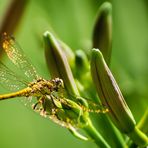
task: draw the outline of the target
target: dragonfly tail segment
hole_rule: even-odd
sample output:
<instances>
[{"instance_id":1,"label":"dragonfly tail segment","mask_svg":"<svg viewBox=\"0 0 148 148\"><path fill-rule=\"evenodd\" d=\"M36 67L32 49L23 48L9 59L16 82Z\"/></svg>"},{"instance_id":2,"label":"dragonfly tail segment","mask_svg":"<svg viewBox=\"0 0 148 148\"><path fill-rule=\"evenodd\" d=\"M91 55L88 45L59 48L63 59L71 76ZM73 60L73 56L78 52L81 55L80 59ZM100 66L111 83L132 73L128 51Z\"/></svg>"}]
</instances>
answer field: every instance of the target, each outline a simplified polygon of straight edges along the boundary
<instances>
[{"instance_id":1,"label":"dragonfly tail segment","mask_svg":"<svg viewBox=\"0 0 148 148\"><path fill-rule=\"evenodd\" d=\"M24 88L26 89L23 89L19 91L11 93L5 94L0 95L0 101L3 100L9 99L17 97L27 97L27 95L30 91L30 89L28 88Z\"/></svg>"}]
</instances>

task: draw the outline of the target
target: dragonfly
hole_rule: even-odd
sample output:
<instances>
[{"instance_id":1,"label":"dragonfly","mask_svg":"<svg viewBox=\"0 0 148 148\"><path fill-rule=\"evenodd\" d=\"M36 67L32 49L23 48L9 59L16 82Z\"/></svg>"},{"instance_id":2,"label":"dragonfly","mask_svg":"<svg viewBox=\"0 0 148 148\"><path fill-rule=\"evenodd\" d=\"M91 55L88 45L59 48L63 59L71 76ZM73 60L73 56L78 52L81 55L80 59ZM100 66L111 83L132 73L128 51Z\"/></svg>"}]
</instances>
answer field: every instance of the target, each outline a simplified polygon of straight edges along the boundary
<instances>
[{"instance_id":1,"label":"dragonfly","mask_svg":"<svg viewBox=\"0 0 148 148\"><path fill-rule=\"evenodd\" d=\"M29 80L33 80L31 82L24 79L11 70L6 65L1 62L0 63L0 85L4 84L9 88L13 90L17 90L10 93L4 94L0 94L0 100L13 99L11 98L22 97L28 98L27 101L30 102L34 100L31 104L32 109L37 112L39 112L41 116L50 118L51 119L58 124L67 128L72 128L76 126L78 126L78 119L74 120L69 116L65 116L65 110L70 111L71 108L76 108L80 109L80 113L79 116L81 116L81 112L86 111L93 112L92 109L85 107L81 104L70 100L65 97L65 90L63 80L59 78L55 78L53 79L47 80L41 77L37 74L36 70L29 60L28 59L19 45L15 40L16 39L4 33L2 39L2 46L4 50L8 57L14 65L20 69ZM101 110L100 109L95 111L96 112L100 112ZM108 112L105 108L104 112Z\"/></svg>"}]
</instances>

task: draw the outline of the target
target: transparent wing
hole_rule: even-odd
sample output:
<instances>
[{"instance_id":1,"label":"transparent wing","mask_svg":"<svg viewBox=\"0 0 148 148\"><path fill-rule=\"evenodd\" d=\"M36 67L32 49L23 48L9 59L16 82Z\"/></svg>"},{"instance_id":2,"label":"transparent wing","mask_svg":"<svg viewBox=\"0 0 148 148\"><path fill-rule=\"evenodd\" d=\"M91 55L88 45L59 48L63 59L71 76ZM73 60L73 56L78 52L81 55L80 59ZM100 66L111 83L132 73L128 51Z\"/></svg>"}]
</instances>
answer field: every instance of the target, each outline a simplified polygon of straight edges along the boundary
<instances>
[{"instance_id":1,"label":"transparent wing","mask_svg":"<svg viewBox=\"0 0 148 148\"><path fill-rule=\"evenodd\" d=\"M61 121L61 120L57 118L58 117L54 115L50 115L49 118L50 119L57 124L61 126L69 129L71 127L75 128L74 127L70 122L70 120L69 118L69 122ZM71 121L72 123L72 120Z\"/></svg>"},{"instance_id":2,"label":"transparent wing","mask_svg":"<svg viewBox=\"0 0 148 148\"><path fill-rule=\"evenodd\" d=\"M76 100L77 103L81 106L84 111L87 111L91 113L105 113L109 112L109 109L107 108L108 107L100 103L96 103L91 100L90 99L77 96L73 95L69 93L68 94L71 98ZM84 105L82 100L86 100L86 101L88 105L88 107L87 107Z\"/></svg>"},{"instance_id":3,"label":"transparent wing","mask_svg":"<svg viewBox=\"0 0 148 148\"><path fill-rule=\"evenodd\" d=\"M14 90L18 90L27 86L27 82L18 76L6 66L1 62L0 63L0 86L4 87L5 89Z\"/></svg>"},{"instance_id":4,"label":"transparent wing","mask_svg":"<svg viewBox=\"0 0 148 148\"><path fill-rule=\"evenodd\" d=\"M85 108L83 109L89 111L87 112L96 113L105 113L109 112L109 109L105 106L101 104L97 103L99 104L94 103L92 100L87 100L88 106L88 108L86 108L82 106L82 108Z\"/></svg>"},{"instance_id":5,"label":"transparent wing","mask_svg":"<svg viewBox=\"0 0 148 148\"><path fill-rule=\"evenodd\" d=\"M9 36L5 33L4 33L2 38L2 42L3 48L5 51L10 60L19 68L20 68L23 73L29 78L32 80L37 79L38 77L38 76L35 69L31 64L25 55L20 47L16 42L14 38Z\"/></svg>"}]
</instances>

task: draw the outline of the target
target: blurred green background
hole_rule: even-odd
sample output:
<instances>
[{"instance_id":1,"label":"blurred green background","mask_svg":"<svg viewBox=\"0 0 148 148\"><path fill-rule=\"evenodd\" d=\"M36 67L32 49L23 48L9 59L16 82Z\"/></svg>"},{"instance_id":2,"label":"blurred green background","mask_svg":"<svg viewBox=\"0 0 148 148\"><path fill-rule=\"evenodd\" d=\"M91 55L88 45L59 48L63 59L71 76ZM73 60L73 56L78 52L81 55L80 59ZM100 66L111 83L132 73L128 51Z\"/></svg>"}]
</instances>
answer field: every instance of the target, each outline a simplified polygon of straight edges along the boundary
<instances>
[{"instance_id":1,"label":"blurred green background","mask_svg":"<svg viewBox=\"0 0 148 148\"><path fill-rule=\"evenodd\" d=\"M93 26L97 11L103 0L45 0L30 0L27 6L20 24L15 34L15 37L28 57L36 68L40 75L46 78L49 78L49 73L45 62L42 35L46 30L52 31L62 40L70 46L73 50L80 49L90 50L91 46L91 37ZM136 1L137 0L125 1L118 1L112 0L111 2L113 6L113 47L111 69L114 75L137 122L138 122L148 105L148 68L147 64L148 58L148 4L146 0ZM50 148L56 148L60 147L69 148L67 147L76 148L82 148L97 147L92 141L86 142L79 140L74 137L65 129L53 123L53 122L43 118L29 110L16 99L9 100L0 102L0 148ZM8 3L12 0L0 0L0 22L7 8Z\"/></svg>"}]
</instances>

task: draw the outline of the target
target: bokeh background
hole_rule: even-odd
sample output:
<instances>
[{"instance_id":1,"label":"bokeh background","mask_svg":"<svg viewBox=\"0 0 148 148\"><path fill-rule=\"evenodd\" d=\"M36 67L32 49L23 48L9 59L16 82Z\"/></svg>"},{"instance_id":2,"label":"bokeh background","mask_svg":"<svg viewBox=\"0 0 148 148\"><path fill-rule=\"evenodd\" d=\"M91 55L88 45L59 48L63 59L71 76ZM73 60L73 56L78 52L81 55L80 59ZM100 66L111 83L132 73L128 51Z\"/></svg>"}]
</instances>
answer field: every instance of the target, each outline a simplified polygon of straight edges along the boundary
<instances>
[{"instance_id":1,"label":"bokeh background","mask_svg":"<svg viewBox=\"0 0 148 148\"><path fill-rule=\"evenodd\" d=\"M47 30L51 31L67 44L74 50L81 49L89 50L91 47L91 39L94 22L99 7L103 0L35 0L29 0L22 19L14 34L16 39L19 43L26 54L36 68L40 75L46 78L49 78L49 73L45 61L43 43L42 34ZM137 122L139 121L145 110L148 105L148 4L147 0L142 0L138 1L134 0L126 1L128 0L122 1L112 0L111 2L113 6L113 47L111 63L111 69L120 87L131 110ZM3 101L0 102L0 148L7 148L57 148L61 147L66 148L70 147L73 148L95 148L96 146L92 141L86 142L79 140L74 137L65 129L55 124L51 121L42 118L22 105L16 98L11 100ZM7 7L11 0L0 0L0 24ZM3 61L7 62L4 58Z\"/></svg>"}]
</instances>

